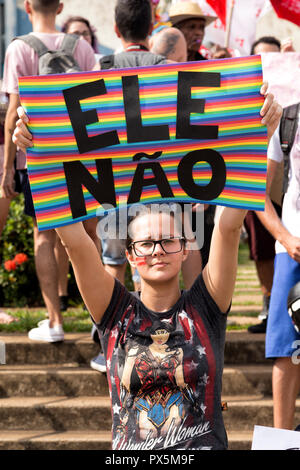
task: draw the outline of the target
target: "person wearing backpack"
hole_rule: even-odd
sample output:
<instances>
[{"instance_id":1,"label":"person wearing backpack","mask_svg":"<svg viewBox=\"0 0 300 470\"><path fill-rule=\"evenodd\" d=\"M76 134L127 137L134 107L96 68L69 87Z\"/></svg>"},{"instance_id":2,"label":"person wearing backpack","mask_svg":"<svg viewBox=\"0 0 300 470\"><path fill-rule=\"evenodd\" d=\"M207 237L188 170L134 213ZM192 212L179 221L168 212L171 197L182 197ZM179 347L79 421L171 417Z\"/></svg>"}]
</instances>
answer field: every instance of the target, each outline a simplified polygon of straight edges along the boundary
<instances>
[{"instance_id":1,"label":"person wearing backpack","mask_svg":"<svg viewBox=\"0 0 300 470\"><path fill-rule=\"evenodd\" d=\"M267 191L265 211L259 214L260 219L276 240L276 251L273 284L271 294L266 334L266 345L265 352L266 358L274 359L272 384L273 384L274 427L285 429L293 429L294 425L295 405L300 389L300 335L294 327L293 322L288 313L288 297L290 289L300 280L300 103L284 108L280 125L271 139L268 150ZM271 202L269 195L270 187L277 168L284 161L284 194L282 212L282 219L279 218Z\"/></svg>"},{"instance_id":2,"label":"person wearing backpack","mask_svg":"<svg viewBox=\"0 0 300 470\"><path fill-rule=\"evenodd\" d=\"M33 32L27 36L13 40L7 49L5 57L3 84L3 91L9 95L9 102L5 124L5 141L4 170L1 186L4 197L10 198L16 195L14 185L14 162L16 147L11 138L17 121L17 109L20 105L18 86L18 78L22 76L77 71L91 71L95 65L94 51L88 42L76 36L68 36L58 31L55 25L57 15L61 13L64 5L57 0L25 0L24 4L25 10L32 24ZM57 265L54 253L56 234L54 230L38 232L35 216L27 173L27 169L19 171L25 200L25 213L33 217L34 227L34 243L36 270L41 290L49 317L35 328L29 332L29 338L49 342L63 341L64 337L58 292L58 282ZM39 53L34 50L35 45L40 48ZM66 50L61 50L64 45Z\"/></svg>"}]
</instances>

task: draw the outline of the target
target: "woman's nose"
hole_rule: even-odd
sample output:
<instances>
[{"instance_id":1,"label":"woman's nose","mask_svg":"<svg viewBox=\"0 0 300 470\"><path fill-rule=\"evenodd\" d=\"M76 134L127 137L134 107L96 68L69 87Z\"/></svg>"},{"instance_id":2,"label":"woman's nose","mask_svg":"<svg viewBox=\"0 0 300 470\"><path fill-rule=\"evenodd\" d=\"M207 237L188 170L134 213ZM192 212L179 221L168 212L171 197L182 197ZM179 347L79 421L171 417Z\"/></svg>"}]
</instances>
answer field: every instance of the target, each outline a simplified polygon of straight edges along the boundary
<instances>
[{"instance_id":1,"label":"woman's nose","mask_svg":"<svg viewBox=\"0 0 300 470\"><path fill-rule=\"evenodd\" d=\"M154 250L153 255L155 255L159 254L160 255L165 253L160 243L156 243Z\"/></svg>"}]
</instances>

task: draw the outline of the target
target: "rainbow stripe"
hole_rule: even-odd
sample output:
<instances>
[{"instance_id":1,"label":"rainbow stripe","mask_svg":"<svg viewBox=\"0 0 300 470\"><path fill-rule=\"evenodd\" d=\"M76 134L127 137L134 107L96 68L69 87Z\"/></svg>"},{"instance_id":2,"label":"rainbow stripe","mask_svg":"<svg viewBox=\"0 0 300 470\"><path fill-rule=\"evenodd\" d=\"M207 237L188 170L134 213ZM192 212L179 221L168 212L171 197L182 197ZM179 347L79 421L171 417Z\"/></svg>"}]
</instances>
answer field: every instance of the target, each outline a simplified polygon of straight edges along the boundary
<instances>
[{"instance_id":1,"label":"rainbow stripe","mask_svg":"<svg viewBox=\"0 0 300 470\"><path fill-rule=\"evenodd\" d=\"M97 180L96 159L111 158L117 199L121 201L127 200L137 163L131 158L138 152L152 153L162 151L159 161L166 175L175 199L163 199L156 185L143 188L140 203L161 202L200 202L189 197L179 185L177 171L179 162L187 153L197 149L214 149L222 155L226 165L226 184L221 194L210 203L253 210L263 210L265 197L267 133L265 127L261 125L259 112L264 100L259 92L262 82L262 72L260 55L238 58L164 65L117 70L115 69L95 72L28 77L21 77L19 81L21 102L30 119L29 128L33 135L34 146L28 150L27 160L30 182L39 230L44 230L94 217L100 205L87 190L83 188L87 215L75 221L72 217L63 166L63 162L80 160ZM120 144L79 155L62 90L101 79L105 81L107 94L82 100L81 107L84 112L96 108L99 122L87 126L87 135L91 136L117 129ZM192 113L190 117L191 125L218 125L218 140L198 140L176 139L177 95L178 71L217 72L221 74L221 87L193 87L190 94L193 99L205 99L204 114ZM122 76L138 75L143 126L168 124L171 140L128 144L122 89ZM196 184L207 186L211 177L211 168L206 162L200 162L194 166L193 176Z\"/></svg>"}]
</instances>

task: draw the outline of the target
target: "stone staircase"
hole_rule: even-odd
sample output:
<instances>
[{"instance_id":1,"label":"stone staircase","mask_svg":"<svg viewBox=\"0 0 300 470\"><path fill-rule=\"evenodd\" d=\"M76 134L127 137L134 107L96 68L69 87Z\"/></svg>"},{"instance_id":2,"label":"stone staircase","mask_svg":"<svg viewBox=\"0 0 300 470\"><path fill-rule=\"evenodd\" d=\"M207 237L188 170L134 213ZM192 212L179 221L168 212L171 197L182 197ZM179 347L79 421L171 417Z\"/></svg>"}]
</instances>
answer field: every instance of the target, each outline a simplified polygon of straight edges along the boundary
<instances>
[{"instance_id":1,"label":"stone staircase","mask_svg":"<svg viewBox=\"0 0 300 470\"><path fill-rule=\"evenodd\" d=\"M66 335L65 343L47 344L29 341L26 335L1 335L1 340L6 343L6 365L0 366L0 450L10 449L83 450L110 449L111 436L110 432L111 422L110 403L105 375L92 370L89 366L90 359L98 353L98 346L91 342L90 335L85 333ZM228 411L224 411L224 417L229 439L229 448L233 450L250 450L254 424L272 426L271 365L264 358L264 335L251 335L240 331L227 333L223 387L223 400L228 402ZM298 402L297 422L300 422L300 402Z\"/></svg>"},{"instance_id":2,"label":"stone staircase","mask_svg":"<svg viewBox=\"0 0 300 470\"><path fill-rule=\"evenodd\" d=\"M92 342L89 333L67 333L64 343L48 344L30 341L26 335L14 334L0 334L0 339L6 343L6 365L0 365L0 450L28 449L47 450L109 450L111 443L111 416L108 389L105 375L92 370L89 366L90 359L99 353L98 346ZM271 376L272 364L264 358L264 345L265 335L252 335L245 331L227 331L225 350L225 362L222 399L228 403L228 410L223 413L229 440L229 450L251 450L254 425L273 426L273 407L271 393ZM237 324L257 322L257 315L261 307L260 303L261 297L254 267L239 268L233 304L229 320ZM300 400L298 400L295 425L300 423Z\"/></svg>"}]
</instances>

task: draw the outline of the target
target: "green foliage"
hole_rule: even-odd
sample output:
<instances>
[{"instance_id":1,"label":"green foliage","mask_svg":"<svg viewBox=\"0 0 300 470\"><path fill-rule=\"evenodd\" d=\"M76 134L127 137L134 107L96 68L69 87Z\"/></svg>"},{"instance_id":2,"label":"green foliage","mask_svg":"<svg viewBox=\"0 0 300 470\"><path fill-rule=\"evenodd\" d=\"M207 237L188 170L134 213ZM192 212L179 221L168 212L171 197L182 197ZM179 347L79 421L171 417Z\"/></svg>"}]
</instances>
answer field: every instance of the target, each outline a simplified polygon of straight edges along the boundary
<instances>
[{"instance_id":1,"label":"green foliage","mask_svg":"<svg viewBox=\"0 0 300 470\"><path fill-rule=\"evenodd\" d=\"M31 217L24 215L24 210L23 195L20 195L12 201L8 218L3 232L1 237L0 250L0 258L1 262L0 269L1 303L5 306L14 306L37 305L42 303L40 291L35 269L34 259L33 236L33 225ZM17 253L23 253L27 255L28 260L9 271L5 267L5 262L13 259Z\"/></svg>"}]
</instances>

